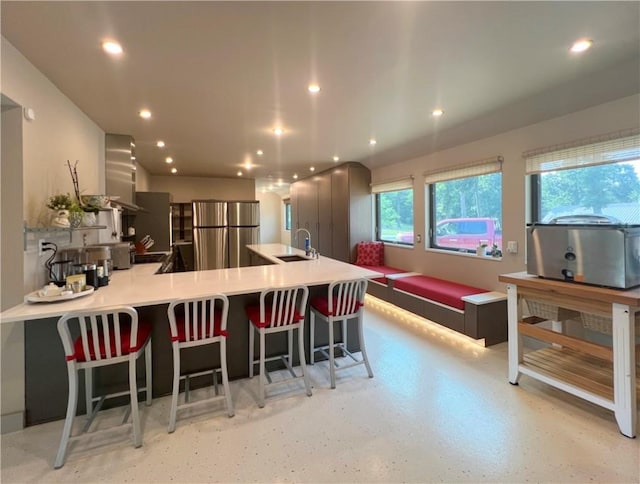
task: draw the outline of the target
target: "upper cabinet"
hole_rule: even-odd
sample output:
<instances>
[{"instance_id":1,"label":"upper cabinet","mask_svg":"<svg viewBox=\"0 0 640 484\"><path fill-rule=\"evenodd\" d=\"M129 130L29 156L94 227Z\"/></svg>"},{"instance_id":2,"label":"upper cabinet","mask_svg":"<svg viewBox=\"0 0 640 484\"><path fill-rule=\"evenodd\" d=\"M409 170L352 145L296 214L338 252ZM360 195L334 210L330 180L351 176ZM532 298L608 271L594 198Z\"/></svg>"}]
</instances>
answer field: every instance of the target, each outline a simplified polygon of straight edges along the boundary
<instances>
[{"instance_id":1,"label":"upper cabinet","mask_svg":"<svg viewBox=\"0 0 640 484\"><path fill-rule=\"evenodd\" d=\"M346 163L306 179L295 182L291 186L292 230L292 245L302 249L304 245L305 232L300 232L296 239L296 230L302 228L307 229L311 235L311 245L323 255L346 262L355 262L355 247L358 241L371 240L373 227L370 182L371 178L369 169L358 163Z\"/></svg>"}]
</instances>

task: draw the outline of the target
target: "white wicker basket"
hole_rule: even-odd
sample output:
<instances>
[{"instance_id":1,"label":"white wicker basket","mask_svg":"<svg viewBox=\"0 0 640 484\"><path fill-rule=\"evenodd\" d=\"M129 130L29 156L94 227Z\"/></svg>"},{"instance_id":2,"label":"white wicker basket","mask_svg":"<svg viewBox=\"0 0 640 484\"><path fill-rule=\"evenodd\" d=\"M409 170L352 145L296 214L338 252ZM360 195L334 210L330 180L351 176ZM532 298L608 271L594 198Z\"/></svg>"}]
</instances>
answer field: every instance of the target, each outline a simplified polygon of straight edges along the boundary
<instances>
[{"instance_id":1,"label":"white wicker basket","mask_svg":"<svg viewBox=\"0 0 640 484\"><path fill-rule=\"evenodd\" d=\"M560 321L565 321L571 319L579 318L580 313L576 311L551 304L545 301L542 301L526 298L526 303L530 314L547 320Z\"/></svg>"},{"instance_id":2,"label":"white wicker basket","mask_svg":"<svg viewBox=\"0 0 640 484\"><path fill-rule=\"evenodd\" d=\"M612 334L612 317L608 316L585 313L580 313L580 317L579 319L582 323L583 327L590 330L606 334ZM640 336L640 311L635 316L635 325L636 337Z\"/></svg>"}]
</instances>

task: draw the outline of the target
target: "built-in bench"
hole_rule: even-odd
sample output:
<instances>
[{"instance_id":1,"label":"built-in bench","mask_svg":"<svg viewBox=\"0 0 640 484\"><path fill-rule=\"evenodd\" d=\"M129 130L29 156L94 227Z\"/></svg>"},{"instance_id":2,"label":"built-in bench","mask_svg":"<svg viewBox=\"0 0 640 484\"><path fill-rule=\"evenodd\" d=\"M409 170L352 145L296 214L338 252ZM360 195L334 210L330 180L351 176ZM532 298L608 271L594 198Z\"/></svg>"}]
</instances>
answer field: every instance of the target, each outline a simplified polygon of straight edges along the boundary
<instances>
[{"instance_id":1,"label":"built-in bench","mask_svg":"<svg viewBox=\"0 0 640 484\"><path fill-rule=\"evenodd\" d=\"M483 289L435 278L393 267L384 265L384 246L382 242L360 242L358 246L358 254L357 265L383 274L383 277L370 280L366 291L373 296L388 302L475 339L483 339L487 346L506 341L508 336L506 295L499 292L489 292Z\"/></svg>"}]
</instances>

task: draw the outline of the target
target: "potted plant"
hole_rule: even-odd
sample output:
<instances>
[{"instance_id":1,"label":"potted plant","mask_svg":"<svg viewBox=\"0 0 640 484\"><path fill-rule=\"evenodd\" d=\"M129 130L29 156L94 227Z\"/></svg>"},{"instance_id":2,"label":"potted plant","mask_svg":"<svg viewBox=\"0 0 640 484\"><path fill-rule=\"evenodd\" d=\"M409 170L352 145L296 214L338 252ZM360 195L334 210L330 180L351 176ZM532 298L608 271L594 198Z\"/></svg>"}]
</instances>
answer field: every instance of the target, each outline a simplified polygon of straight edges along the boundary
<instances>
[{"instance_id":1,"label":"potted plant","mask_svg":"<svg viewBox=\"0 0 640 484\"><path fill-rule=\"evenodd\" d=\"M52 225L60 227L70 227L69 216L69 211L73 204L72 197L68 194L57 194L50 197L46 206L51 210L55 211L55 215L52 221Z\"/></svg>"},{"instance_id":2,"label":"potted plant","mask_svg":"<svg viewBox=\"0 0 640 484\"><path fill-rule=\"evenodd\" d=\"M77 201L74 201L72 205L69 210L69 217L70 225L73 229L82 226L83 222L84 215L85 213L83 209Z\"/></svg>"}]
</instances>

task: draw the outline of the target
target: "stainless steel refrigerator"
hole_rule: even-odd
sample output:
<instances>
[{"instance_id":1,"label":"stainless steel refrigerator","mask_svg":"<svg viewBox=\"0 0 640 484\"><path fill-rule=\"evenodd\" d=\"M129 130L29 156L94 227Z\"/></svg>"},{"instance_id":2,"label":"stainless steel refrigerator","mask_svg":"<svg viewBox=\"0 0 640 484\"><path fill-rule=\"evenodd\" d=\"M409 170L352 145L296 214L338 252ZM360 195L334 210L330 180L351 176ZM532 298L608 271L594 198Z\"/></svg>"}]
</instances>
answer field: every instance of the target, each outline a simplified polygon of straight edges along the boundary
<instances>
[{"instance_id":1,"label":"stainless steel refrigerator","mask_svg":"<svg viewBox=\"0 0 640 484\"><path fill-rule=\"evenodd\" d=\"M192 200L194 265L196 270L220 269L228 267L228 238L227 215L227 202L214 200Z\"/></svg>"},{"instance_id":2,"label":"stainless steel refrigerator","mask_svg":"<svg viewBox=\"0 0 640 484\"><path fill-rule=\"evenodd\" d=\"M228 214L229 236L229 267L244 267L250 265L249 253L246 244L259 244L259 235L260 213L258 201L227 201Z\"/></svg>"}]
</instances>

